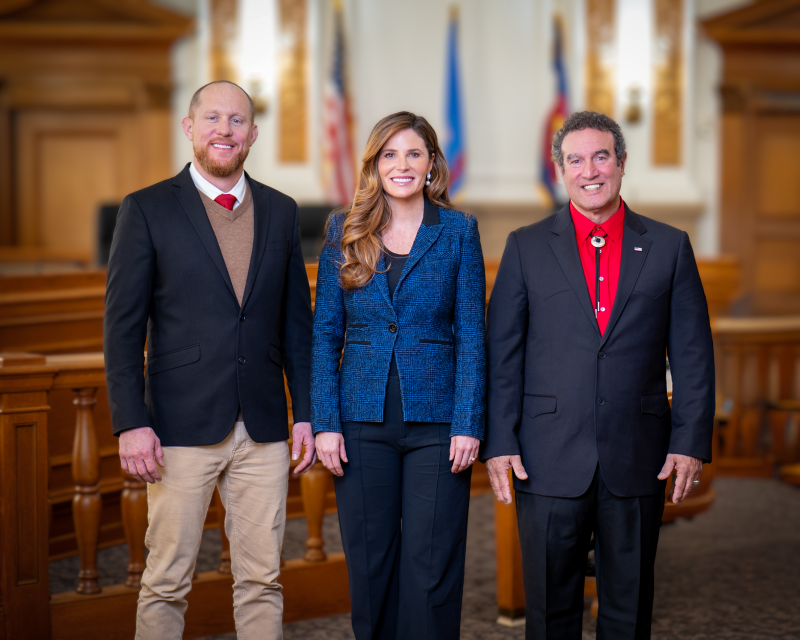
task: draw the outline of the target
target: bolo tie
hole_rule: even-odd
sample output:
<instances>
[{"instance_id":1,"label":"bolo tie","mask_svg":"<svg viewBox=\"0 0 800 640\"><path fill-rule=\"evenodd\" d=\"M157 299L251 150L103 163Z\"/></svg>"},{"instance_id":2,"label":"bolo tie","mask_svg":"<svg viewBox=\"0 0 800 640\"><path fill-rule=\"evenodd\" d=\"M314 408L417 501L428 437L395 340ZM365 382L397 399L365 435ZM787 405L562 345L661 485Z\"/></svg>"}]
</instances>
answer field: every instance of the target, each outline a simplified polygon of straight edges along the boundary
<instances>
[{"instance_id":1,"label":"bolo tie","mask_svg":"<svg viewBox=\"0 0 800 640\"><path fill-rule=\"evenodd\" d=\"M595 316L597 320L600 308L600 255L602 252L602 247L604 247L606 243L605 239L607 235L605 233L601 235L591 235L591 243L595 250L595 258L596 276L595 280L596 284L595 307ZM602 231L599 227L597 230Z\"/></svg>"}]
</instances>

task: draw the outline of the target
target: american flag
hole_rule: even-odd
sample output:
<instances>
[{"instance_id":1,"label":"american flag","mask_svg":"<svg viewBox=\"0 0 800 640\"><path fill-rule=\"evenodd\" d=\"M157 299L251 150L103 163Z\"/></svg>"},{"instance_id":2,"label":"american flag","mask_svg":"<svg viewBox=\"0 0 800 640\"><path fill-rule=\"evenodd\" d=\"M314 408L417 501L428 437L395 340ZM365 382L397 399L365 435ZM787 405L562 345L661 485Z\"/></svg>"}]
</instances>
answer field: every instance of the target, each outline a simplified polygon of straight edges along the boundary
<instances>
[{"instance_id":1,"label":"american flag","mask_svg":"<svg viewBox=\"0 0 800 640\"><path fill-rule=\"evenodd\" d=\"M333 0L334 22L332 66L325 87L323 121L324 136L323 141L323 180L329 204L337 206L349 203L353 197L355 186L354 161L352 139L352 120L349 105L349 98L345 81L345 49L341 1Z\"/></svg>"}]
</instances>

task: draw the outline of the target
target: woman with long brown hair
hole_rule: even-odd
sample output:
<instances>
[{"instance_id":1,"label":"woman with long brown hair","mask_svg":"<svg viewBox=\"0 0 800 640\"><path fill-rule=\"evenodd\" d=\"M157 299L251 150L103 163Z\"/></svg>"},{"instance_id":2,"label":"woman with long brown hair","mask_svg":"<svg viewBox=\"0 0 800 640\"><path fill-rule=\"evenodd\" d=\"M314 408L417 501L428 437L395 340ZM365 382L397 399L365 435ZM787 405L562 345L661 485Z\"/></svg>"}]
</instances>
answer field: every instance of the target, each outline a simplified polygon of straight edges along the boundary
<instances>
[{"instance_id":1,"label":"woman with long brown hair","mask_svg":"<svg viewBox=\"0 0 800 640\"><path fill-rule=\"evenodd\" d=\"M319 458L334 474L340 524L350 579L353 628L357 639L454 640L459 634L471 468L483 436L485 411L484 307L485 303L484 266L476 220L451 208L448 196L448 168L434 130L423 117L401 111L379 121L370 135L352 205L331 215L318 272L312 370L312 421Z\"/></svg>"}]
</instances>

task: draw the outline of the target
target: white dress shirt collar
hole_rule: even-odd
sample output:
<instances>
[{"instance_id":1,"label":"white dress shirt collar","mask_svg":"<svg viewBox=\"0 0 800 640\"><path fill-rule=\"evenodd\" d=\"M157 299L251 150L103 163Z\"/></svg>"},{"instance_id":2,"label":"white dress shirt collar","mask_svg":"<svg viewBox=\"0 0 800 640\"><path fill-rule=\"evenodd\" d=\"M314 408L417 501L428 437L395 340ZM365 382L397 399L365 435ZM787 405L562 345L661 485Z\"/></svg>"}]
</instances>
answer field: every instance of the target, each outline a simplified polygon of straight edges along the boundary
<instances>
[{"instance_id":1,"label":"white dress shirt collar","mask_svg":"<svg viewBox=\"0 0 800 640\"><path fill-rule=\"evenodd\" d=\"M198 172L193 163L190 163L190 174L196 187L211 199L214 200L220 195L226 193L217 188L207 180ZM246 181L244 171L239 180L233 188L228 193L234 196L237 200L233 207L234 209L239 206L243 200L246 192Z\"/></svg>"}]
</instances>

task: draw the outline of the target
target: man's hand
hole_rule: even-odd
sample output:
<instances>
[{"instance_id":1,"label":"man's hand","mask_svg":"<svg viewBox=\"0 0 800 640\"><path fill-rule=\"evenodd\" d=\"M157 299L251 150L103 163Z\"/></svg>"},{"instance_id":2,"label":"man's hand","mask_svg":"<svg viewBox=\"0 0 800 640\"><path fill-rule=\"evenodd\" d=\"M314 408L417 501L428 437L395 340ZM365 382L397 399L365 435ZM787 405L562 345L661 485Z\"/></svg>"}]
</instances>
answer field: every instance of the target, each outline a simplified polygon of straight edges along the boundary
<instances>
[{"instance_id":1,"label":"man's hand","mask_svg":"<svg viewBox=\"0 0 800 640\"><path fill-rule=\"evenodd\" d=\"M495 494L498 500L506 504L510 504L512 500L511 491L509 480L508 470L512 468L514 473L520 480L526 480L528 476L522 464L520 455L511 455L509 456L500 456L487 460L486 464L488 471L491 484Z\"/></svg>"},{"instance_id":2,"label":"man's hand","mask_svg":"<svg viewBox=\"0 0 800 640\"><path fill-rule=\"evenodd\" d=\"M138 480L153 484L163 479L156 465L163 467L165 466L162 448L159 439L150 427L141 427L123 431L119 438L119 452L122 469Z\"/></svg>"},{"instance_id":3,"label":"man's hand","mask_svg":"<svg viewBox=\"0 0 800 640\"><path fill-rule=\"evenodd\" d=\"M343 476L343 472L341 461L348 462L342 433L337 432L323 431L316 434L316 446L317 454L323 465L335 475L339 476Z\"/></svg>"},{"instance_id":4,"label":"man's hand","mask_svg":"<svg viewBox=\"0 0 800 640\"><path fill-rule=\"evenodd\" d=\"M657 478L663 480L668 479L674 469L677 471L677 475L672 498L673 503L677 504L687 497L694 487L693 480L699 480L702 470L703 464L700 459L688 456L677 454L668 454L664 465Z\"/></svg>"},{"instance_id":5,"label":"man's hand","mask_svg":"<svg viewBox=\"0 0 800 640\"><path fill-rule=\"evenodd\" d=\"M471 436L461 435L451 436L449 460L453 461L453 465L451 469L451 473L458 473L466 469L474 463L478 456L478 452L480 445L480 439Z\"/></svg>"},{"instance_id":6,"label":"man's hand","mask_svg":"<svg viewBox=\"0 0 800 640\"><path fill-rule=\"evenodd\" d=\"M305 447L305 453L301 462L294 470L293 474L301 474L308 470L315 464L317 457L314 438L310 422L300 422L294 424L292 431L292 460L296 460L300 457L302 448Z\"/></svg>"}]
</instances>

